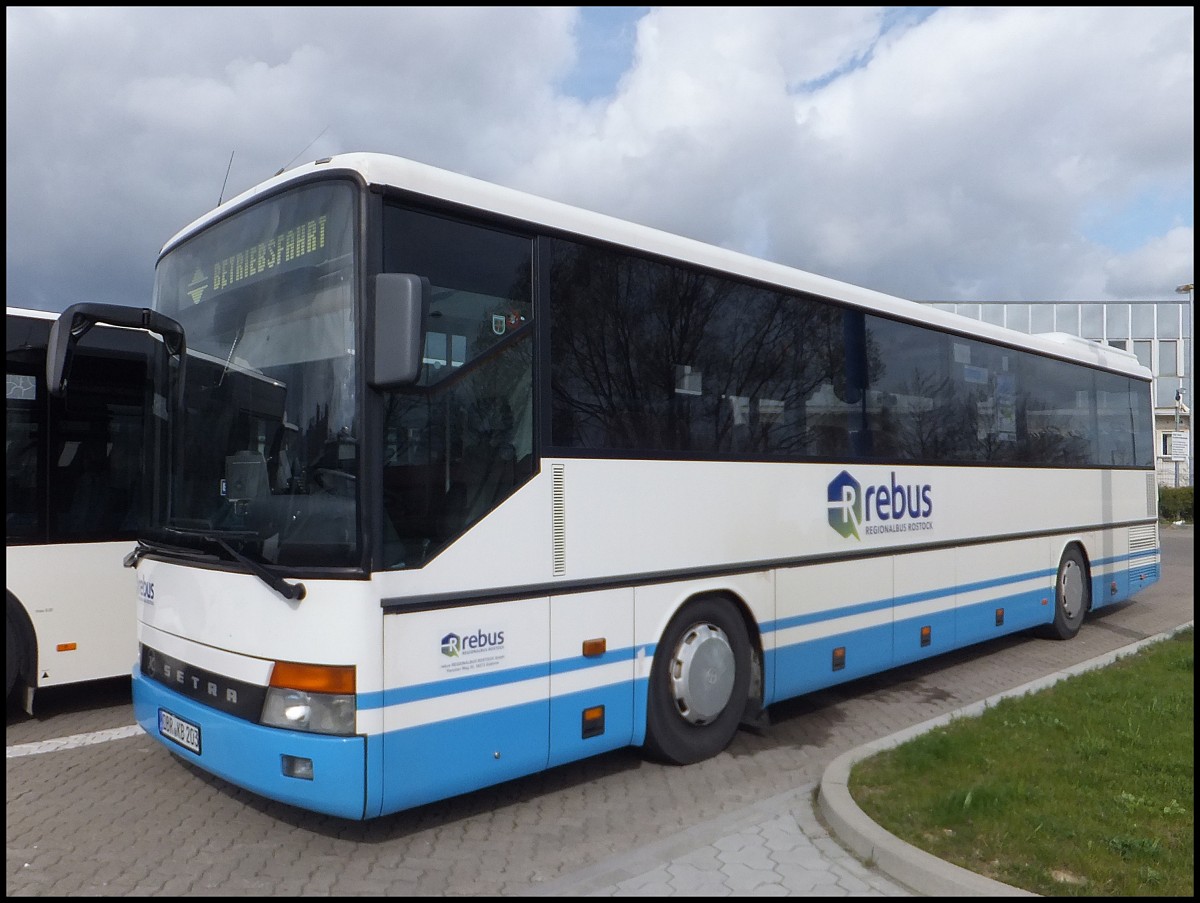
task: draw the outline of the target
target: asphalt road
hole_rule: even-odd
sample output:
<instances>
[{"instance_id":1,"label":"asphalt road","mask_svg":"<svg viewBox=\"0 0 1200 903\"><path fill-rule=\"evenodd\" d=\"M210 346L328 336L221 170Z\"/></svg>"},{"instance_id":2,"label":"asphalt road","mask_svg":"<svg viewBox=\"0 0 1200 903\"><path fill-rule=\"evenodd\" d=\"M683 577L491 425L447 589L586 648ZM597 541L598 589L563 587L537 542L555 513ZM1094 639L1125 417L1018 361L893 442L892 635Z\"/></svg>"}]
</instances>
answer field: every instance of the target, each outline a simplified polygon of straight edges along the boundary
<instances>
[{"instance_id":1,"label":"asphalt road","mask_svg":"<svg viewBox=\"0 0 1200 903\"><path fill-rule=\"evenodd\" d=\"M607 895L593 881L607 866L704 843L767 802L816 784L826 766L848 750L1191 621L1194 614L1193 529L1163 527L1163 579L1133 600L1091 616L1074 641L1057 642L1024 635L1008 637L777 705L765 732L740 732L728 750L712 760L682 769L644 762L634 750L615 752L482 791L366 823L345 822L265 801L194 769L133 728L128 679L41 693L35 718L10 709L6 729L6 889L8 896L373 895Z\"/></svg>"}]
</instances>

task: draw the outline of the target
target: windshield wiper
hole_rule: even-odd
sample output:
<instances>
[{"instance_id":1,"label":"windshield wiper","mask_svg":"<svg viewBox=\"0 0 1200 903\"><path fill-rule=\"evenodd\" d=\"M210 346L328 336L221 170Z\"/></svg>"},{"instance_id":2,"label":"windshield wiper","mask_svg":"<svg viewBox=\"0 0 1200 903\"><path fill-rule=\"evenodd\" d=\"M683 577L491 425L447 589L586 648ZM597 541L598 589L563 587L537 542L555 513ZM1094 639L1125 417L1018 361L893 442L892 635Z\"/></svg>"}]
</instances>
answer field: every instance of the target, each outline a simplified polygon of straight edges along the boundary
<instances>
[{"instance_id":1,"label":"windshield wiper","mask_svg":"<svg viewBox=\"0 0 1200 903\"><path fill-rule=\"evenodd\" d=\"M245 328L245 322L239 328L233 340L230 348L220 377L217 383L218 387L222 385L225 377L230 368L234 353L240 342L244 334Z\"/></svg>"},{"instance_id":2,"label":"windshield wiper","mask_svg":"<svg viewBox=\"0 0 1200 903\"><path fill-rule=\"evenodd\" d=\"M173 546L162 543L151 542L138 537L136 547L123 558L123 566L131 568L136 566L140 560L148 554L155 553L192 558L198 560L203 559L216 560L218 556L189 547Z\"/></svg>"},{"instance_id":3,"label":"windshield wiper","mask_svg":"<svg viewBox=\"0 0 1200 903\"><path fill-rule=\"evenodd\" d=\"M306 596L306 587L301 583L288 583L263 566L239 552L219 534L196 530L187 530L174 527L165 527L165 531L183 536L199 538L217 545L273 590L288 599L301 600ZM127 557L127 567L129 559L133 558L135 563L143 544L139 542L139 547Z\"/></svg>"}]
</instances>

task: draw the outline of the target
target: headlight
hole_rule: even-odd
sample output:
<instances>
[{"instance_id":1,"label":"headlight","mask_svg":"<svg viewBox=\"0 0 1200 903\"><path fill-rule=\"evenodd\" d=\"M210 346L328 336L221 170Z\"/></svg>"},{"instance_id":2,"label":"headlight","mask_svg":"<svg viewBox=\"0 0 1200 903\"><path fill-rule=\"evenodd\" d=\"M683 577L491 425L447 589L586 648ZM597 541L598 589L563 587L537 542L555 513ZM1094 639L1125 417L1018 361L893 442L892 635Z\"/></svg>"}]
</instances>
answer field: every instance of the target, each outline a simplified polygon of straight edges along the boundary
<instances>
[{"instance_id":1,"label":"headlight","mask_svg":"<svg viewBox=\"0 0 1200 903\"><path fill-rule=\"evenodd\" d=\"M356 703L354 695L316 693L289 688L269 687L261 719L264 725L324 734L352 735L355 729Z\"/></svg>"},{"instance_id":2,"label":"headlight","mask_svg":"<svg viewBox=\"0 0 1200 903\"><path fill-rule=\"evenodd\" d=\"M331 666L276 662L273 667L265 703L260 721L265 725L309 732L348 736L354 734L356 723L356 672L354 666Z\"/></svg>"}]
</instances>

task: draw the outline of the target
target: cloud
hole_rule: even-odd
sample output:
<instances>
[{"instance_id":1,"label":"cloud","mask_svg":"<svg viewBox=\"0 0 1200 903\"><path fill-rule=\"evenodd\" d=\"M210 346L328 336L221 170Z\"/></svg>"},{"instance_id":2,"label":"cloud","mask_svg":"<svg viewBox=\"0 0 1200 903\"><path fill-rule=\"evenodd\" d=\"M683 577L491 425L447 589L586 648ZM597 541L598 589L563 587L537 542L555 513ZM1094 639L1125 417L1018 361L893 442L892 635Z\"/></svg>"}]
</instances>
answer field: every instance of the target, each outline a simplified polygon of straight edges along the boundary
<instances>
[{"instance_id":1,"label":"cloud","mask_svg":"<svg viewBox=\"0 0 1200 903\"><path fill-rule=\"evenodd\" d=\"M1165 286L1148 297L1161 297L1164 291L1173 291L1173 287L1194 280L1191 276L1194 257L1194 228L1181 226L1171 230L1162 236L1155 237L1131 253L1110 258L1106 261L1104 270L1107 290L1120 297L1147 297L1138 293L1145 287L1147 274L1190 274L1159 281Z\"/></svg>"},{"instance_id":2,"label":"cloud","mask_svg":"<svg viewBox=\"0 0 1200 903\"><path fill-rule=\"evenodd\" d=\"M287 164L343 151L389 152L922 301L1153 298L1191 279L1194 178L1194 10L1189 7L1113 8L659 7L587 41L594 14L567 7L7 8L7 280L10 302L59 309L78 299L147 305L156 250L184 224ZM595 65L595 46L628 39L623 73Z\"/></svg>"}]
</instances>

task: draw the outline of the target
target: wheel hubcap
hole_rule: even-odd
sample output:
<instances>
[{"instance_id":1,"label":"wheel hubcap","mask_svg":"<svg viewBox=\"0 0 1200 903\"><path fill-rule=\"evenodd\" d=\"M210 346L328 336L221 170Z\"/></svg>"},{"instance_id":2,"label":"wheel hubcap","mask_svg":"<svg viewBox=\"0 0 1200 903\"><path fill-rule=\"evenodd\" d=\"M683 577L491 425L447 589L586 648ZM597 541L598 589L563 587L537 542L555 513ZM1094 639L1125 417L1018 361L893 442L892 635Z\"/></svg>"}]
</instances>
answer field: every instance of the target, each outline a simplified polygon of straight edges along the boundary
<instances>
[{"instance_id":1,"label":"wheel hubcap","mask_svg":"<svg viewBox=\"0 0 1200 903\"><path fill-rule=\"evenodd\" d=\"M1063 613L1069 619L1074 619L1082 609L1083 599L1083 587L1082 574L1074 562L1066 562L1060 583L1061 601Z\"/></svg>"},{"instance_id":2,"label":"wheel hubcap","mask_svg":"<svg viewBox=\"0 0 1200 903\"><path fill-rule=\"evenodd\" d=\"M671 670L672 689L678 710L685 720L693 724L705 724L716 718L725 708L731 696L735 678L735 657L728 639L721 630L710 624L696 625L684 636L675 652Z\"/></svg>"}]
</instances>

